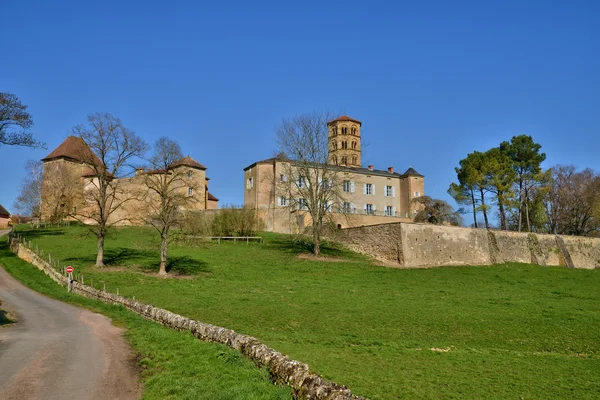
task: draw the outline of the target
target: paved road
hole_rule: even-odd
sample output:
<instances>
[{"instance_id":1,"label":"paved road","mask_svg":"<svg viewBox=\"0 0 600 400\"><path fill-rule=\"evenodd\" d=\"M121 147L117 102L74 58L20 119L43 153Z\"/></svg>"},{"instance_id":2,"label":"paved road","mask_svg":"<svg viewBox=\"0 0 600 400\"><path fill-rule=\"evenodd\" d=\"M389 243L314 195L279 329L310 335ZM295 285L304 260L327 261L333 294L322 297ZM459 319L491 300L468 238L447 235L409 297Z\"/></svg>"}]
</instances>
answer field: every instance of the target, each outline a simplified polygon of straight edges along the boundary
<instances>
[{"instance_id":1,"label":"paved road","mask_svg":"<svg viewBox=\"0 0 600 400\"><path fill-rule=\"evenodd\" d=\"M6 400L19 399L35 400L40 399L83 399L98 400L121 399L140 399L141 391L133 354L121 336L121 330L111 325L106 317L41 295L25 287L0 268L0 298L3 302L2 307L17 315L18 323L0 328L0 399Z\"/></svg>"}]
</instances>

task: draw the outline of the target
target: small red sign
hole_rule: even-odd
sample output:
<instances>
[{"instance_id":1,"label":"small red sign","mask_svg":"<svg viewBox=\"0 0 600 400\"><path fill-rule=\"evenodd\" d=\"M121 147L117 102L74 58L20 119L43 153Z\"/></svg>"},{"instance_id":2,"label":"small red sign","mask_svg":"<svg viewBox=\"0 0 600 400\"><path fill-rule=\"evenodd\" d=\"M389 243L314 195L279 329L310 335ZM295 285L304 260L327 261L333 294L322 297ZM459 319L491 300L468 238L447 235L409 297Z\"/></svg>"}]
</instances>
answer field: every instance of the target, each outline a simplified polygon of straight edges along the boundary
<instances>
[{"instance_id":1,"label":"small red sign","mask_svg":"<svg viewBox=\"0 0 600 400\"><path fill-rule=\"evenodd\" d=\"M68 266L66 269L67 274L68 273L72 273L74 270L72 266Z\"/></svg>"}]
</instances>

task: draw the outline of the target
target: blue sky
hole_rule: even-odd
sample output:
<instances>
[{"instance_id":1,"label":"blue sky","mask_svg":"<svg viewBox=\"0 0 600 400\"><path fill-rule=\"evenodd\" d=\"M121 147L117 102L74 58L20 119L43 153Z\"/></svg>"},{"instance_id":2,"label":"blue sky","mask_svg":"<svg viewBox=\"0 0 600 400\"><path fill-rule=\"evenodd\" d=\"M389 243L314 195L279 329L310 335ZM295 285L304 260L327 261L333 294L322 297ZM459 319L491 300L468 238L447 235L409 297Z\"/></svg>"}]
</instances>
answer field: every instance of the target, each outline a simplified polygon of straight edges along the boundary
<instances>
[{"instance_id":1,"label":"blue sky","mask_svg":"<svg viewBox=\"0 0 600 400\"><path fill-rule=\"evenodd\" d=\"M184 152L208 167L211 192L225 204L243 203L243 168L260 159L271 157L275 150L274 130L282 118L313 110L328 110L363 121L363 163L403 171L411 166L426 176L426 194L451 201L445 190L456 177L454 168L469 152L488 149L518 134L532 135L547 155L546 168L556 164L572 164L600 171L600 1L552 1L298 2L97 1L23 1L3 3L0 31L4 59L0 64L0 91L16 94L34 115L33 135L48 144L47 150L0 146L0 168L4 173L0 201L11 212L28 159L41 159L62 142L72 126L85 122L88 113L111 112L150 143L165 135L179 142Z\"/></svg>"}]
</instances>

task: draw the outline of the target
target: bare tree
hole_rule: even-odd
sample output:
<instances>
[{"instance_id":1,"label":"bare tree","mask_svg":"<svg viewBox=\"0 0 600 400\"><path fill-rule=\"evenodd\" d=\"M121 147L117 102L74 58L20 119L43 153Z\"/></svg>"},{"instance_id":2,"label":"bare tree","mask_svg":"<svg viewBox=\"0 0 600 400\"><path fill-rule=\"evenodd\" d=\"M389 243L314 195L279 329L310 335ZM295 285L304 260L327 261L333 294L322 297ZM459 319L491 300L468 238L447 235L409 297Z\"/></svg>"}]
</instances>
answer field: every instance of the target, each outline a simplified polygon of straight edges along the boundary
<instances>
[{"instance_id":1,"label":"bare tree","mask_svg":"<svg viewBox=\"0 0 600 400\"><path fill-rule=\"evenodd\" d=\"M15 145L31 147L44 147L44 144L35 140L30 132L27 131L33 124L32 116L26 111L27 106L21 103L17 96L12 93L0 93L0 144L9 145ZM21 131L11 131L16 127L24 129Z\"/></svg>"},{"instance_id":2,"label":"bare tree","mask_svg":"<svg viewBox=\"0 0 600 400\"><path fill-rule=\"evenodd\" d=\"M144 173L144 184L149 193L145 196L146 222L155 228L160 235L161 243L159 275L167 274L166 270L169 235L170 229L179 224L184 216L182 209L191 205L198 200L194 197L189 195L189 190L197 191L197 183L187 174L185 169L177 165L177 161L181 160L183 156L179 145L174 141L165 137L161 137L156 141L150 161L150 169Z\"/></svg>"},{"instance_id":3,"label":"bare tree","mask_svg":"<svg viewBox=\"0 0 600 400\"><path fill-rule=\"evenodd\" d=\"M442 200L432 198L428 196L420 196L412 200L413 203L421 205L421 209L416 213L414 220L416 222L425 222L438 225L442 225L444 224L457 226L462 223L462 218L459 212L455 211L448 203Z\"/></svg>"},{"instance_id":4,"label":"bare tree","mask_svg":"<svg viewBox=\"0 0 600 400\"><path fill-rule=\"evenodd\" d=\"M27 174L21 186L19 194L14 202L13 207L20 213L29 216L40 217L40 206L42 190L43 166L43 162L34 160L27 161L25 169Z\"/></svg>"},{"instance_id":5,"label":"bare tree","mask_svg":"<svg viewBox=\"0 0 600 400\"><path fill-rule=\"evenodd\" d=\"M126 176L126 169L134 158L143 156L147 147L146 143L131 130L125 127L119 118L107 113L96 113L88 116L88 125L77 125L72 130L73 134L79 136L87 145L90 150L81 155L81 160L89 167L89 171L86 175L90 180L85 190L86 201L91 205L78 211L75 217L80 220L93 223L87 225L90 230L97 238L97 252L96 267L104 267L104 241L110 227L128 218L128 216L111 218L115 212L123 207L125 203L133 199L135 194L121 190L122 182L122 177Z\"/></svg>"},{"instance_id":6,"label":"bare tree","mask_svg":"<svg viewBox=\"0 0 600 400\"><path fill-rule=\"evenodd\" d=\"M320 255L320 243L326 226L330 219L334 204L339 204L343 201L341 184L342 174L341 168L329 163L329 150L327 122L332 119L328 113L320 112L305 113L289 119L284 119L276 131L277 142L280 152L290 157L289 161L282 162L283 172L279 184L279 195L278 200L280 205L288 206L291 211L310 215L312 222L313 254Z\"/></svg>"}]
</instances>

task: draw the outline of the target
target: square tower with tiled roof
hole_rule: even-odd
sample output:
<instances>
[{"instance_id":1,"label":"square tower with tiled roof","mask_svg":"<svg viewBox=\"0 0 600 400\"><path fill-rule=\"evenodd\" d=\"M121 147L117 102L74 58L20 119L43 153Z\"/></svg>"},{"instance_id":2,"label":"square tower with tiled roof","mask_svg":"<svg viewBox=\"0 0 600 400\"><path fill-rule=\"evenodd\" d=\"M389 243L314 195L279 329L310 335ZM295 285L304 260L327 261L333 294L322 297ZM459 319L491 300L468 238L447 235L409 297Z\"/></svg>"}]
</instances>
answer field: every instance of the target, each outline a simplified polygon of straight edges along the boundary
<instances>
[{"instance_id":1,"label":"square tower with tiled roof","mask_svg":"<svg viewBox=\"0 0 600 400\"><path fill-rule=\"evenodd\" d=\"M339 165L351 167L361 167L361 122L346 115L343 115L327 123L328 128L329 146L329 162L334 165Z\"/></svg>"}]
</instances>

